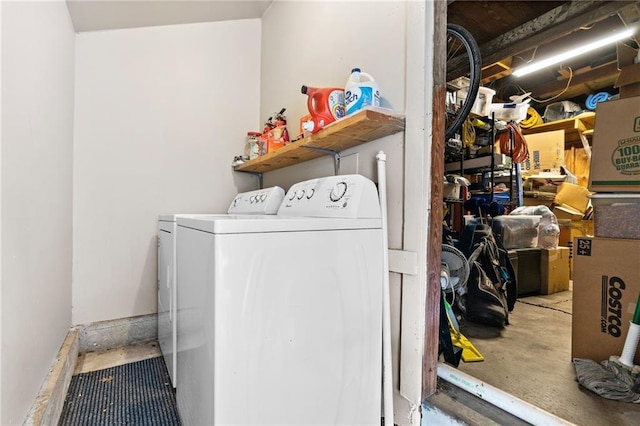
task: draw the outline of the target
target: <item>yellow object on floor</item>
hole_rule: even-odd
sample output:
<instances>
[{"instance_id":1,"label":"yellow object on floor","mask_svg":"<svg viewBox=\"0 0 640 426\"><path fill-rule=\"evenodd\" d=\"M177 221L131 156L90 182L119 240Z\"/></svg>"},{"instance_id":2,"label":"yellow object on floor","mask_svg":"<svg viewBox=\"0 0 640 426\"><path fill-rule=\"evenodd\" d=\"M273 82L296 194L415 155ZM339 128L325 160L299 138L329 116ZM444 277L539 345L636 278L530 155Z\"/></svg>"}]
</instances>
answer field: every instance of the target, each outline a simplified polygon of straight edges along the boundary
<instances>
[{"instance_id":1,"label":"yellow object on floor","mask_svg":"<svg viewBox=\"0 0 640 426\"><path fill-rule=\"evenodd\" d=\"M451 331L452 344L463 349L461 358L465 362L477 362L484 361L484 357L472 343L462 334Z\"/></svg>"},{"instance_id":2,"label":"yellow object on floor","mask_svg":"<svg viewBox=\"0 0 640 426\"><path fill-rule=\"evenodd\" d=\"M475 347L459 330L459 326L452 309L446 298L443 298L448 321L452 344L462 349L461 359L465 362L475 362L484 361L484 357Z\"/></svg>"}]
</instances>

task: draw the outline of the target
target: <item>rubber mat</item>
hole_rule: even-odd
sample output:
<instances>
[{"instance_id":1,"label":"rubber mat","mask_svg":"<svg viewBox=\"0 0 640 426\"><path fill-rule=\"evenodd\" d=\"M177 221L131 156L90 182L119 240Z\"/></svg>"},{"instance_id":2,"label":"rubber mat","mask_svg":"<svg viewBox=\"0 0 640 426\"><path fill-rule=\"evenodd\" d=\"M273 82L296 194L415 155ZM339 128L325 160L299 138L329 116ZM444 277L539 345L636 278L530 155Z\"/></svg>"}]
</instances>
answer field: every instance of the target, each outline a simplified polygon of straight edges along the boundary
<instances>
[{"instance_id":1,"label":"rubber mat","mask_svg":"<svg viewBox=\"0 0 640 426\"><path fill-rule=\"evenodd\" d=\"M59 425L105 425L147 425L151 426L180 425L174 390L170 383L170 379L162 357L154 358L97 371L79 374L72 378L59 423Z\"/></svg>"}]
</instances>

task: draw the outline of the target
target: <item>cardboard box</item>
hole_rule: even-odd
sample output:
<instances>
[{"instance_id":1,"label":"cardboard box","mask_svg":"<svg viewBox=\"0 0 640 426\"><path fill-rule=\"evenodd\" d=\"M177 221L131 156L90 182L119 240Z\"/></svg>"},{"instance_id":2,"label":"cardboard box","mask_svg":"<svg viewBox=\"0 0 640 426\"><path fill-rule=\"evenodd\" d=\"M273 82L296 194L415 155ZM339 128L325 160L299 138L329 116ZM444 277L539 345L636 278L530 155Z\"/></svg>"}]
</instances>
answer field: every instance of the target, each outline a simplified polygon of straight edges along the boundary
<instances>
[{"instance_id":1,"label":"cardboard box","mask_svg":"<svg viewBox=\"0 0 640 426\"><path fill-rule=\"evenodd\" d=\"M596 116L588 189L594 192L640 192L640 97L624 99L597 103Z\"/></svg>"},{"instance_id":2,"label":"cardboard box","mask_svg":"<svg viewBox=\"0 0 640 426\"><path fill-rule=\"evenodd\" d=\"M571 220L573 221L582 220L584 216L584 213L565 205L560 205L562 206L555 205L552 210L552 211L558 220L565 219Z\"/></svg>"},{"instance_id":3,"label":"cardboard box","mask_svg":"<svg viewBox=\"0 0 640 426\"><path fill-rule=\"evenodd\" d=\"M573 244L576 237L585 236L594 236L594 220L584 220L574 221L566 219L560 220L559 218L558 223L560 230L559 241L558 246L565 246L569 248L570 274L571 279L573 276L573 265L574 253Z\"/></svg>"},{"instance_id":4,"label":"cardboard box","mask_svg":"<svg viewBox=\"0 0 640 426\"><path fill-rule=\"evenodd\" d=\"M590 193L587 188L574 184L566 182L563 182L560 186L554 199L555 204L569 207L582 213L583 214L587 211L589 204L589 200L588 196Z\"/></svg>"},{"instance_id":5,"label":"cardboard box","mask_svg":"<svg viewBox=\"0 0 640 426\"><path fill-rule=\"evenodd\" d=\"M574 262L572 339L572 358L587 358L598 362L608 359L612 355L619 356L622 352L631 319L632 319L640 291L640 241L636 240L578 237L574 244L575 257ZM640 364L640 350L635 355L634 364Z\"/></svg>"},{"instance_id":6,"label":"cardboard box","mask_svg":"<svg viewBox=\"0 0 640 426\"><path fill-rule=\"evenodd\" d=\"M534 191L526 191L523 198L524 206L536 206L543 205L551 208L555 195L554 193L549 193Z\"/></svg>"},{"instance_id":7,"label":"cardboard box","mask_svg":"<svg viewBox=\"0 0 640 426\"><path fill-rule=\"evenodd\" d=\"M553 172L559 174L561 166L564 166L564 130L553 131L533 134L524 136L528 146L529 153L529 157L522 165L522 173L528 175L534 175L543 172Z\"/></svg>"},{"instance_id":8,"label":"cardboard box","mask_svg":"<svg viewBox=\"0 0 640 426\"><path fill-rule=\"evenodd\" d=\"M558 247L554 249L541 249L541 274L540 293L546 295L569 290L570 272L570 258L569 260L570 251L569 247Z\"/></svg>"},{"instance_id":9,"label":"cardboard box","mask_svg":"<svg viewBox=\"0 0 640 426\"><path fill-rule=\"evenodd\" d=\"M539 293L540 291L541 278L540 274L541 270L541 248L524 248L512 250L516 253L517 259L517 276L518 297Z\"/></svg>"},{"instance_id":10,"label":"cardboard box","mask_svg":"<svg viewBox=\"0 0 640 426\"><path fill-rule=\"evenodd\" d=\"M620 73L615 83L614 87L619 88L620 98L623 99L640 96L640 63L633 63L638 54L638 50L621 43L617 43L617 62Z\"/></svg>"}]
</instances>

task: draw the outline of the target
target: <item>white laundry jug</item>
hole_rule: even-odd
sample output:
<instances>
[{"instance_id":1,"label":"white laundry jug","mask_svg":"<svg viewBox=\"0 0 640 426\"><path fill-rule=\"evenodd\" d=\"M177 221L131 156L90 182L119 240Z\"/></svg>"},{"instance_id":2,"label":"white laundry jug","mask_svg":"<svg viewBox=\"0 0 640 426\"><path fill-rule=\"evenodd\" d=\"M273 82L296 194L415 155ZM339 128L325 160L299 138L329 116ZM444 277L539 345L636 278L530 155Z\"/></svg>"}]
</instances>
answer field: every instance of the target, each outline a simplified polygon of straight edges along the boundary
<instances>
[{"instance_id":1,"label":"white laundry jug","mask_svg":"<svg viewBox=\"0 0 640 426\"><path fill-rule=\"evenodd\" d=\"M373 77L369 74L361 71L360 68L353 68L345 87L345 107L347 116L363 108L370 106L380 106L380 95L378 86Z\"/></svg>"}]
</instances>

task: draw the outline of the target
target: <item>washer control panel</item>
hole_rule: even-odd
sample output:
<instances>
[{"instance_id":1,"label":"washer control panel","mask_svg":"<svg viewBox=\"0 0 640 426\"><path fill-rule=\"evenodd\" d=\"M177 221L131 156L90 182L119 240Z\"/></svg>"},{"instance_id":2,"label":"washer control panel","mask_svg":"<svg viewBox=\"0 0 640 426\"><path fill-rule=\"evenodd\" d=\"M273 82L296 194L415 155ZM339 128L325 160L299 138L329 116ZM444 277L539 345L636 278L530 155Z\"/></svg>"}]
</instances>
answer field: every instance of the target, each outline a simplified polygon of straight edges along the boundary
<instances>
[{"instance_id":1,"label":"washer control panel","mask_svg":"<svg viewBox=\"0 0 640 426\"><path fill-rule=\"evenodd\" d=\"M361 175L342 175L314 179L294 184L287 193L278 211L278 215L289 216L329 217L346 218L380 218L380 210L378 194L375 184L370 180Z\"/></svg>"},{"instance_id":2,"label":"washer control panel","mask_svg":"<svg viewBox=\"0 0 640 426\"><path fill-rule=\"evenodd\" d=\"M231 203L227 213L230 214L250 214L254 215L267 214L276 214L284 198L285 194L284 189L277 186L238 194Z\"/></svg>"}]
</instances>

